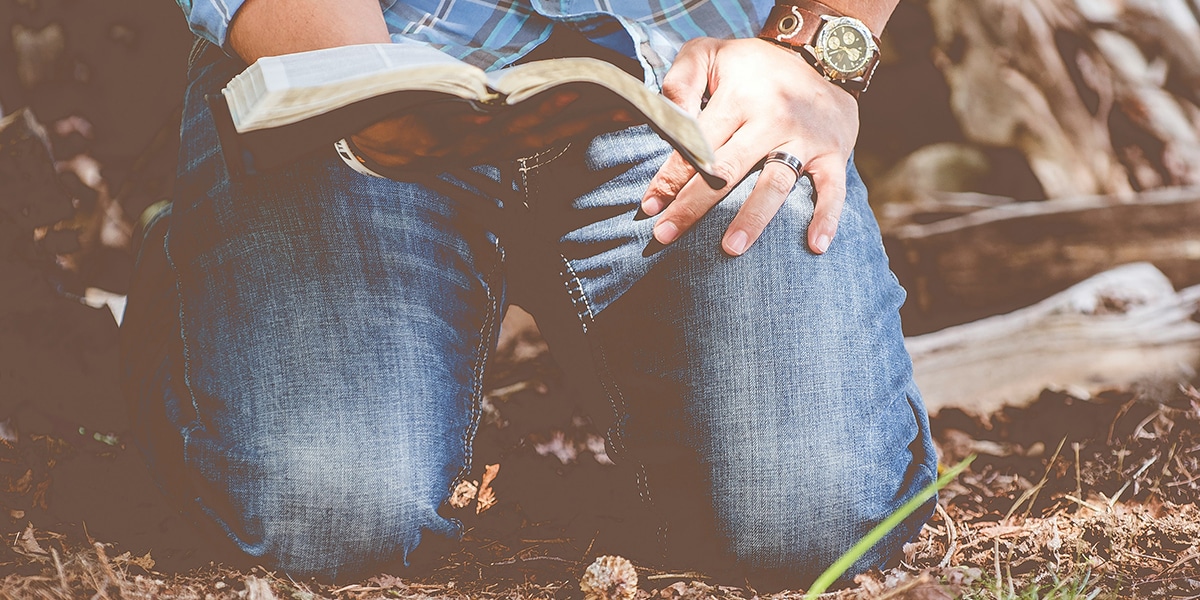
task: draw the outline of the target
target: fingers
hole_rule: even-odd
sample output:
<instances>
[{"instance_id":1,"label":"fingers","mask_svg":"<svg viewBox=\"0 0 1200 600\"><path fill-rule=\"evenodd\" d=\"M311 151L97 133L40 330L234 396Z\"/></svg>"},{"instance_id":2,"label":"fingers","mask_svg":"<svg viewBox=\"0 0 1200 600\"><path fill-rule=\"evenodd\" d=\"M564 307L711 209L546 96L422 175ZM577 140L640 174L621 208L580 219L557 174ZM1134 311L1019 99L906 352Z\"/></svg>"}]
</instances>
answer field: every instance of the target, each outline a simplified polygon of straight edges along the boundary
<instances>
[{"instance_id":1,"label":"fingers","mask_svg":"<svg viewBox=\"0 0 1200 600\"><path fill-rule=\"evenodd\" d=\"M684 44L663 81L662 94L689 114L699 118L702 131L707 131L704 121L707 114L701 112L702 99L709 87L709 80L715 48L714 40L699 37ZM642 200L642 211L649 216L658 215L696 173L678 152L673 152L652 179ZM736 127L723 132L714 130L709 142L715 147L724 142Z\"/></svg>"},{"instance_id":2,"label":"fingers","mask_svg":"<svg viewBox=\"0 0 1200 600\"><path fill-rule=\"evenodd\" d=\"M662 210L654 229L654 237L662 244L670 244L696 223L705 214L728 194L731 189L741 180L753 165L751 157L765 156L765 151L761 150L763 136L752 128L740 128L715 151L714 171L728 182L725 188L713 190L699 177L692 177L683 183L668 205ZM659 174L663 173L670 165L664 165ZM652 181L651 190L655 190L656 183ZM667 186L676 184L668 179ZM644 200L643 211L647 204Z\"/></svg>"},{"instance_id":3,"label":"fingers","mask_svg":"<svg viewBox=\"0 0 1200 600\"><path fill-rule=\"evenodd\" d=\"M754 187L728 228L722 241L722 249L731 256L740 256L757 240L783 204L794 187L798 178L797 173L789 167L778 162L767 162L763 167Z\"/></svg>"},{"instance_id":4,"label":"fingers","mask_svg":"<svg viewBox=\"0 0 1200 600\"><path fill-rule=\"evenodd\" d=\"M730 156L727 146L731 138L744 122L739 111L722 110L723 95L718 94L713 96L707 107L698 117L700 128L715 151L714 173L733 185L749 170L734 167L727 163L739 157L727 158L723 163L722 156ZM658 215L681 194L684 188L695 178L696 170L677 152L673 152L651 180L641 202L642 211L649 216Z\"/></svg>"},{"instance_id":5,"label":"fingers","mask_svg":"<svg viewBox=\"0 0 1200 600\"><path fill-rule=\"evenodd\" d=\"M846 196L846 176L847 160L832 154L813 158L804 169L812 176L815 198L815 208L813 218L808 229L808 243L811 250L820 255L827 251L837 231Z\"/></svg>"}]
</instances>

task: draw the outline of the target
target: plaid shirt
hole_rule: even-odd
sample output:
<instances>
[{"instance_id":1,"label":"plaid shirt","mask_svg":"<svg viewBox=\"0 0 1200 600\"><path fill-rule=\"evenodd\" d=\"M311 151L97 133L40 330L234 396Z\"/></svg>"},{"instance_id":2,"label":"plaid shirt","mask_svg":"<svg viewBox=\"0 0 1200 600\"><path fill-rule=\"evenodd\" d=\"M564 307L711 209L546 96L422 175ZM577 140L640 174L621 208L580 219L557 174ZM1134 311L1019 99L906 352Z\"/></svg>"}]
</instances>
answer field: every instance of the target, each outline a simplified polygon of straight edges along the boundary
<instances>
[{"instance_id":1,"label":"plaid shirt","mask_svg":"<svg viewBox=\"0 0 1200 600\"><path fill-rule=\"evenodd\" d=\"M555 26L573 29L597 44L639 60L647 72L647 84L658 84L683 42L696 37L736 38L754 36L758 31L775 0L379 0L394 42L426 44L488 71L511 64L547 39ZM245 0L176 0L183 9L193 31L231 52L227 38L229 22Z\"/></svg>"}]
</instances>

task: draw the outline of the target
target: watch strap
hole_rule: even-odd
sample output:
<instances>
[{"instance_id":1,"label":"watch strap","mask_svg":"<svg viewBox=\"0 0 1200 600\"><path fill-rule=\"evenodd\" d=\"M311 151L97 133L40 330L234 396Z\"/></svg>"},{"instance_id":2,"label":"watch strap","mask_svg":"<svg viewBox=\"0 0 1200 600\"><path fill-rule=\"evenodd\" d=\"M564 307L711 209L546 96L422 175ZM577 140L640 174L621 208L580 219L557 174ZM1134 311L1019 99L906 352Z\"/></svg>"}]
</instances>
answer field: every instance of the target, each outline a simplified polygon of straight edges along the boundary
<instances>
[{"instance_id":1,"label":"watch strap","mask_svg":"<svg viewBox=\"0 0 1200 600\"><path fill-rule=\"evenodd\" d=\"M758 37L767 39L799 49L812 44L821 25L821 16L842 16L825 5L815 2L789 2L774 5L771 10Z\"/></svg>"},{"instance_id":2,"label":"watch strap","mask_svg":"<svg viewBox=\"0 0 1200 600\"><path fill-rule=\"evenodd\" d=\"M824 22L823 17L844 17L841 13L819 2L812 0L777 0L778 3L773 6L758 37L790 48L802 54L808 62L824 76L845 89L856 97L867 88L880 60L878 50L872 57L863 75L854 79L844 80L831 77L819 63L813 45ZM872 39L877 49L880 44L879 38L872 33Z\"/></svg>"}]
</instances>

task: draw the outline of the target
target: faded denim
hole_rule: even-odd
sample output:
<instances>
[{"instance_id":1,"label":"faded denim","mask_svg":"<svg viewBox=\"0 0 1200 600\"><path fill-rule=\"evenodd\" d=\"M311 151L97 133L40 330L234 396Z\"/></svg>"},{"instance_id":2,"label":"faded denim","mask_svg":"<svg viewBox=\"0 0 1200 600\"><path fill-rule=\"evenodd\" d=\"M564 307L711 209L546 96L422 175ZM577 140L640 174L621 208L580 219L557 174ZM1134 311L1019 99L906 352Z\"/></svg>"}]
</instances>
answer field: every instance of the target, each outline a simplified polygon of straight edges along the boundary
<instances>
[{"instance_id":1,"label":"faded denim","mask_svg":"<svg viewBox=\"0 0 1200 600\"><path fill-rule=\"evenodd\" d=\"M560 362L589 394L591 416L606 434L611 457L630 472L652 518L655 542L668 559L699 566L729 563L803 582L815 576L878 522L934 479L936 461L926 416L903 343L898 313L904 294L889 268L862 181L850 167L849 194L837 237L825 256L810 254L805 241L813 207L809 180L802 180L757 243L741 258L721 252L720 236L756 180L754 173L682 239L663 249L652 242L653 218L638 218L640 194L671 149L647 128L633 128L478 172L517 185L504 206L455 200L420 185L363 177L346 168L330 151L275 173L228 181L203 94L220 88L242 65L226 58L194 69L185 106L179 176L165 244L144 249L142 261L167 264L162 297L134 290L130 317L157 309L172 319L150 357L134 368L130 386L140 443L159 479L247 554L295 574L348 576L409 555L423 539L459 537L461 525L438 512L458 478L469 472L485 373L505 306L516 303L533 312ZM885 563L918 531L933 509L929 503L855 566L860 570Z\"/></svg>"}]
</instances>

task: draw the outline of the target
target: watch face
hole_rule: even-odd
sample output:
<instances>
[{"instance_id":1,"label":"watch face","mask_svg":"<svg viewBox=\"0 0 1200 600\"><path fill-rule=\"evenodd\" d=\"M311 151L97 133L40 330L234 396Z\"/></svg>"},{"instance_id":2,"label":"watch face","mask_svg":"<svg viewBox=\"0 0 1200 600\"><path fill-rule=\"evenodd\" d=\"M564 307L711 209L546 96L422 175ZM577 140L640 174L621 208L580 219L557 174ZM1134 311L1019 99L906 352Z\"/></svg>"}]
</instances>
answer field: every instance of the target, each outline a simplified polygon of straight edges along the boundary
<instances>
[{"instance_id":1,"label":"watch face","mask_svg":"<svg viewBox=\"0 0 1200 600\"><path fill-rule=\"evenodd\" d=\"M876 49L872 40L858 21L847 18L837 18L829 21L821 31L817 43L820 53L820 59L831 75L846 79L857 77L864 73Z\"/></svg>"}]
</instances>

